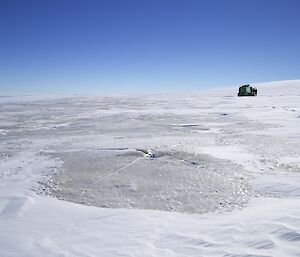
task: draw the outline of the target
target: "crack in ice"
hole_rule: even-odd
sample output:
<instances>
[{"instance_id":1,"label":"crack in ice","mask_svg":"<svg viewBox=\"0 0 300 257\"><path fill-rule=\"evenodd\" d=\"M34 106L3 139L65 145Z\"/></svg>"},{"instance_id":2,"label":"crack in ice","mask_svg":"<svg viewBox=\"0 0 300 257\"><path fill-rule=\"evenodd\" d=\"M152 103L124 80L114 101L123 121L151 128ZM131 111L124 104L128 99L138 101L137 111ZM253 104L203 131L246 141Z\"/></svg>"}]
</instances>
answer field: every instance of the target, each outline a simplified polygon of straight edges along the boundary
<instances>
[{"instance_id":1,"label":"crack in ice","mask_svg":"<svg viewBox=\"0 0 300 257\"><path fill-rule=\"evenodd\" d=\"M118 170L108 174L107 175L100 178L101 179L96 179L94 183L100 182L107 178L114 176L118 174L120 174L120 172L131 166L137 162L138 161L142 159L146 159L144 158L148 157L148 155L144 155L146 156L140 157L136 159L130 163L119 169Z\"/></svg>"}]
</instances>

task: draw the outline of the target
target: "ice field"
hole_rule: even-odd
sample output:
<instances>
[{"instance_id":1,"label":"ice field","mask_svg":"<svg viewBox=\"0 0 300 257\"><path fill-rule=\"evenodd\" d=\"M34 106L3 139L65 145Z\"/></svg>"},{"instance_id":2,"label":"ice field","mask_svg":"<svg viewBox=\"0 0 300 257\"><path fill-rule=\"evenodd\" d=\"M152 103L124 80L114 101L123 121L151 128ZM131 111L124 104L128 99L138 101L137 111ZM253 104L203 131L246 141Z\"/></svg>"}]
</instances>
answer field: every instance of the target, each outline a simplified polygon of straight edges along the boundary
<instances>
[{"instance_id":1,"label":"ice field","mask_svg":"<svg viewBox=\"0 0 300 257\"><path fill-rule=\"evenodd\" d=\"M0 256L139 256L151 257L220 256L235 257L300 256L300 80L256 84L258 97L236 97L237 88L204 91L193 94L106 96L0 96Z\"/></svg>"}]
</instances>

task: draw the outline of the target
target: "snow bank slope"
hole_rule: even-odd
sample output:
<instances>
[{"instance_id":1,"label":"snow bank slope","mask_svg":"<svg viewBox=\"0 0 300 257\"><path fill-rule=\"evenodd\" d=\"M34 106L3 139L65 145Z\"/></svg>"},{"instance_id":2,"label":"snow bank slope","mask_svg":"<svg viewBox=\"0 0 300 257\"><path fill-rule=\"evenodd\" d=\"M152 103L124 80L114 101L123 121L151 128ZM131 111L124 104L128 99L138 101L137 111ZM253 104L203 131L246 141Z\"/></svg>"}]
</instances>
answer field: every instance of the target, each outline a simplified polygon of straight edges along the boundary
<instances>
[{"instance_id":1,"label":"snow bank slope","mask_svg":"<svg viewBox=\"0 0 300 257\"><path fill-rule=\"evenodd\" d=\"M105 257L112 256L166 256L170 257L199 256L299 256L300 232L300 221L299 200L262 199L254 201L245 210L230 213L202 215L187 215L174 213L153 211L141 211L100 209L93 207L87 207L48 198L46 199L35 199L33 205L21 218L1 219L0 256L101 256Z\"/></svg>"}]
</instances>

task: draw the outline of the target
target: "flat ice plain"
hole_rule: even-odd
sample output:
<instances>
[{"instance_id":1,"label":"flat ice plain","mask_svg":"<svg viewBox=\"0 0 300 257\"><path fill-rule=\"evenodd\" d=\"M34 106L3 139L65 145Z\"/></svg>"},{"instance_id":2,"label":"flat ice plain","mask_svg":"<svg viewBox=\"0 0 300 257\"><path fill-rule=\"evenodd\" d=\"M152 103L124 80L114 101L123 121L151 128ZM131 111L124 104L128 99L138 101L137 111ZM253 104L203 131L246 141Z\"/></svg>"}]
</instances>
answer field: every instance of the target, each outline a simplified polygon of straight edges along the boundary
<instances>
[{"instance_id":1,"label":"flat ice plain","mask_svg":"<svg viewBox=\"0 0 300 257\"><path fill-rule=\"evenodd\" d=\"M258 84L258 97L236 97L237 88L202 92L197 94L89 97L43 96L0 97L0 256L146 256L197 257L222 256L235 257L300 256L300 81L281 81Z\"/></svg>"}]
</instances>

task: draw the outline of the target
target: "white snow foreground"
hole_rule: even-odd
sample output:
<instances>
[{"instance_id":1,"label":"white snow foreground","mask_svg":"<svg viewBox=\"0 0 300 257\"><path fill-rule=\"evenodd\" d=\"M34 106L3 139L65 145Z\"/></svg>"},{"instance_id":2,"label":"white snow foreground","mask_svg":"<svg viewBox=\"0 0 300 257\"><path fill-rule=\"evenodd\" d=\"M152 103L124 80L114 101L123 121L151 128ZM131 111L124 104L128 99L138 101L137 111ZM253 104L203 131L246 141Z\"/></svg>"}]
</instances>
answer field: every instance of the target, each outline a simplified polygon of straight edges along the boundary
<instances>
[{"instance_id":1,"label":"white snow foreground","mask_svg":"<svg viewBox=\"0 0 300 257\"><path fill-rule=\"evenodd\" d=\"M179 256L299 256L299 229L300 223L299 200L290 199L283 201L279 199L261 199L253 201L247 208L240 211L236 210L231 213L195 215L189 215L157 211L130 210L120 209L102 209L94 207L88 207L48 198L32 198L23 212L15 206L10 209L10 217L1 217L1 256Z\"/></svg>"},{"instance_id":2,"label":"white snow foreground","mask_svg":"<svg viewBox=\"0 0 300 257\"><path fill-rule=\"evenodd\" d=\"M0 134L2 144L0 160L0 257L19 256L91 256L112 257L116 256L175 257L195 256L199 257L220 256L258 257L275 256L279 257L300 256L300 149L292 146L300 143L300 81L287 81L257 85L259 96L251 98L235 98L236 88L230 93L234 98L224 98L222 94L217 96L207 93L205 97L201 95L187 100L199 101L211 107L210 113L224 112L240 116L240 121L228 124L224 121L215 125L211 122L212 132L202 131L209 137L208 132L215 139L207 147L194 145L186 146L182 137L180 148L194 153L205 153L241 164L253 177L252 186L260 192L265 193L265 197L252 198L243 210L236 209L230 212L194 214L147 210L105 209L63 201L47 196L37 195L33 189L39 182L43 182L47 173L53 172L63 163L46 155L37 154L43 149L47 149L48 140L40 136L34 140L10 136L10 125L26 111L21 111L7 120L6 113L2 113L1 120L6 122L0 129L6 133ZM255 122L265 124L267 128L260 130L251 127ZM40 122L36 131L49 129L46 123ZM239 127L242 122L249 124L249 132ZM13 104L6 101L2 108L10 108ZM183 112L199 112L203 114L200 109L190 109ZM229 125L229 136L222 137ZM256 139L262 137L261 141L251 142L251 136ZM66 135L72 141L72 136ZM233 140L232 135L238 139Z\"/></svg>"}]
</instances>

